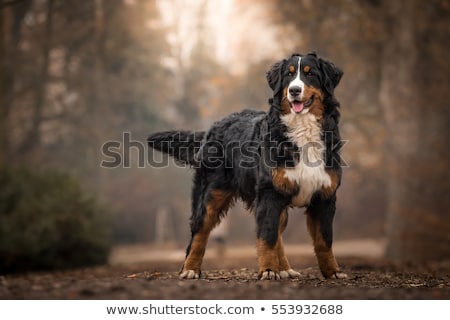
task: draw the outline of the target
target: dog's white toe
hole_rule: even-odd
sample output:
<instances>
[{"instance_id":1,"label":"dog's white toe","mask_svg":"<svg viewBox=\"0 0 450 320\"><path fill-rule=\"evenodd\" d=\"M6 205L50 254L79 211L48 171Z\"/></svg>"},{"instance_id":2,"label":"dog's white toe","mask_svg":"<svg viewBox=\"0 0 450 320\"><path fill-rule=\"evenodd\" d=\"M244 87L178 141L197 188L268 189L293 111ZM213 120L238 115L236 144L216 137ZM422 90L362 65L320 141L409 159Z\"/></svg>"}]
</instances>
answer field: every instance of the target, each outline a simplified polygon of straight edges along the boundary
<instances>
[{"instance_id":1,"label":"dog's white toe","mask_svg":"<svg viewBox=\"0 0 450 320\"><path fill-rule=\"evenodd\" d=\"M286 270L280 271L280 278L283 279L295 279L300 277L301 275L300 273L292 269L290 269Z\"/></svg>"},{"instance_id":2,"label":"dog's white toe","mask_svg":"<svg viewBox=\"0 0 450 320\"><path fill-rule=\"evenodd\" d=\"M263 280L279 280L280 278L280 274L271 270L266 270L268 271L263 272L260 279Z\"/></svg>"},{"instance_id":3,"label":"dog's white toe","mask_svg":"<svg viewBox=\"0 0 450 320\"><path fill-rule=\"evenodd\" d=\"M179 276L180 279L199 279L200 275L199 272L197 272L193 270L184 270Z\"/></svg>"},{"instance_id":4,"label":"dog's white toe","mask_svg":"<svg viewBox=\"0 0 450 320\"><path fill-rule=\"evenodd\" d=\"M334 273L331 277L331 278L336 279L346 279L348 277L346 273L340 272L336 272L338 273Z\"/></svg>"}]
</instances>

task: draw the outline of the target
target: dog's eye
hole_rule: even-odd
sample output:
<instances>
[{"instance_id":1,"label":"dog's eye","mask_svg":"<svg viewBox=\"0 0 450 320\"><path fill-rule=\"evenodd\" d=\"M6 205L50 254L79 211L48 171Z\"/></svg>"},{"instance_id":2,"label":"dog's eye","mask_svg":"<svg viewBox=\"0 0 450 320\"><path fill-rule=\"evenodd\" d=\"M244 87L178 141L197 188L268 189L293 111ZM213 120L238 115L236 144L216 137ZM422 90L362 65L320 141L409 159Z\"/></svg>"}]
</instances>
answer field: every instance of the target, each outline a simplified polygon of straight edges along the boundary
<instances>
[{"instance_id":1,"label":"dog's eye","mask_svg":"<svg viewBox=\"0 0 450 320\"><path fill-rule=\"evenodd\" d=\"M307 77L309 77L313 75L311 71L311 67L308 65L306 65L303 69L303 71Z\"/></svg>"},{"instance_id":2,"label":"dog's eye","mask_svg":"<svg viewBox=\"0 0 450 320\"><path fill-rule=\"evenodd\" d=\"M295 67L292 65L290 65L288 71L289 69L289 75L292 76L293 75L295 71Z\"/></svg>"}]
</instances>

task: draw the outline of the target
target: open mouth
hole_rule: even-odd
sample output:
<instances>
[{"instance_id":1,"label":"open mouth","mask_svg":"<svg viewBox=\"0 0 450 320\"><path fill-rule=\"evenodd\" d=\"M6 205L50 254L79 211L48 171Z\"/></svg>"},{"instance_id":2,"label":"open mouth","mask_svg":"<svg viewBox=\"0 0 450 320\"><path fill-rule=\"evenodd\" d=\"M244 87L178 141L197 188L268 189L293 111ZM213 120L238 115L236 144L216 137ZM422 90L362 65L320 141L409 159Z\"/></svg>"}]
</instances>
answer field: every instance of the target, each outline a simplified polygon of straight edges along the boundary
<instances>
[{"instance_id":1,"label":"open mouth","mask_svg":"<svg viewBox=\"0 0 450 320\"><path fill-rule=\"evenodd\" d=\"M303 101L299 101L295 100L291 102L291 105L292 109L295 113L299 113L303 111L304 109L309 107L313 103L314 97L314 95L307 100L302 102Z\"/></svg>"}]
</instances>

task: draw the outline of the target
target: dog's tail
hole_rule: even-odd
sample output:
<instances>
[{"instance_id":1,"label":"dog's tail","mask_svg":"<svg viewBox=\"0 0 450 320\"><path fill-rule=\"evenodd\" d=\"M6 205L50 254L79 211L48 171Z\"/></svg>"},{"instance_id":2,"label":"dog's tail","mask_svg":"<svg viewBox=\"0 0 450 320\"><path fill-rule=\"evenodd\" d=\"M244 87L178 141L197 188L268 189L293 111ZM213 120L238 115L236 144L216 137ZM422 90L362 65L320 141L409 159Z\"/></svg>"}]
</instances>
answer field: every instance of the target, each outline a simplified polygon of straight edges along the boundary
<instances>
[{"instance_id":1,"label":"dog's tail","mask_svg":"<svg viewBox=\"0 0 450 320\"><path fill-rule=\"evenodd\" d=\"M152 134L146 139L150 147L159 151L166 153L172 157L178 162L184 164L194 165L197 163L195 158L197 153L200 148L205 132L203 131L165 131Z\"/></svg>"}]
</instances>

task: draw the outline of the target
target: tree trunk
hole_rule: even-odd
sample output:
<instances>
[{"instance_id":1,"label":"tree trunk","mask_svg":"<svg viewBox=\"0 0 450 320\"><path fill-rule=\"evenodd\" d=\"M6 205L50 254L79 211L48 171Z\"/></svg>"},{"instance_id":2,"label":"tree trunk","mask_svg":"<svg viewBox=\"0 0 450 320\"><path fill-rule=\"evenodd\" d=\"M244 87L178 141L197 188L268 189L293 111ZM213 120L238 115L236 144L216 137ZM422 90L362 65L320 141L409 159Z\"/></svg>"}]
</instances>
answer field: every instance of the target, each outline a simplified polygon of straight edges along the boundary
<instances>
[{"instance_id":1,"label":"tree trunk","mask_svg":"<svg viewBox=\"0 0 450 320\"><path fill-rule=\"evenodd\" d=\"M105 83L106 79L104 62L105 58L105 17L104 13L105 9L105 4L103 0L94 0L94 34L95 44L93 53L94 57L93 82L93 95L92 100L94 103L92 113L93 114L92 119L93 120L92 127L94 140L94 144L92 144L94 157L93 161L96 175L97 189L101 191L107 184L107 179L106 170L103 168L97 169L102 159L100 151L106 132L104 118L107 108L107 95Z\"/></svg>"},{"instance_id":2,"label":"tree trunk","mask_svg":"<svg viewBox=\"0 0 450 320\"><path fill-rule=\"evenodd\" d=\"M9 116L13 106L14 96L14 89L16 81L16 67L18 63L17 57L22 36L21 29L22 23L32 4L32 0L14 1L4 2L0 9L0 102L0 164L11 160L11 146L8 135L10 129Z\"/></svg>"},{"instance_id":3,"label":"tree trunk","mask_svg":"<svg viewBox=\"0 0 450 320\"><path fill-rule=\"evenodd\" d=\"M47 4L46 21L43 40L42 51L42 57L43 61L41 67L39 75L39 79L36 85L36 95L32 119L31 127L19 150L20 153L30 154L32 150L37 148L40 143L40 128L42 121L42 115L47 91L48 71L50 56L52 31L53 29L53 22L54 0L48 0Z\"/></svg>"},{"instance_id":4,"label":"tree trunk","mask_svg":"<svg viewBox=\"0 0 450 320\"><path fill-rule=\"evenodd\" d=\"M5 145L5 134L6 114L5 110L3 89L4 79L4 66L5 60L4 47L5 49L4 40L4 23L3 18L4 12L3 8L0 8L0 71L1 69L0 76L0 134L0 166L4 165L4 157L6 148Z\"/></svg>"},{"instance_id":5,"label":"tree trunk","mask_svg":"<svg viewBox=\"0 0 450 320\"><path fill-rule=\"evenodd\" d=\"M386 35L391 38L385 42L380 67L382 71L380 99L383 107L388 130L387 165L389 184L389 198L387 218L387 235L388 239L387 256L392 259L413 261L438 260L450 257L450 179L448 167L450 157L448 139L450 132L449 113L450 71L448 56L448 43L450 26L449 8L443 6L447 3L436 1L386 1L384 5L388 15Z\"/></svg>"}]
</instances>

